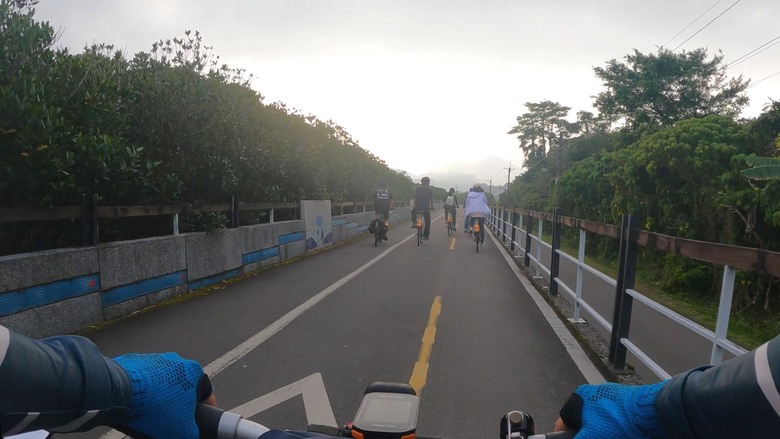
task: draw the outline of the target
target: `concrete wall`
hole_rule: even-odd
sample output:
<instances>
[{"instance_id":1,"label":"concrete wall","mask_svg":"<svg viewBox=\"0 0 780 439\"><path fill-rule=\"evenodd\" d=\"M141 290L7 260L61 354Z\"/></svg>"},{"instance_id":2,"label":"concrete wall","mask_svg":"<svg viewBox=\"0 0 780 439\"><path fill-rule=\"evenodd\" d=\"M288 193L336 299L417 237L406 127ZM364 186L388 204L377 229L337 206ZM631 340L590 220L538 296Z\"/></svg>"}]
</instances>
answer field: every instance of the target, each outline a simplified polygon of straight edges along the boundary
<instances>
[{"instance_id":1,"label":"concrete wall","mask_svg":"<svg viewBox=\"0 0 780 439\"><path fill-rule=\"evenodd\" d=\"M364 212L335 216L331 217L333 242L336 243L355 238L368 232L368 227L371 222L376 217L372 210L371 212ZM391 210L390 220L391 224L397 223L406 220L410 218L410 207L401 207Z\"/></svg>"},{"instance_id":2,"label":"concrete wall","mask_svg":"<svg viewBox=\"0 0 780 439\"><path fill-rule=\"evenodd\" d=\"M20 333L34 337L40 337L71 332L118 316L125 315L153 304L270 265L303 255L306 251L306 227L304 219L205 232L110 243L87 248L63 249L0 257L0 323ZM365 234L375 214L371 211L331 217L333 242L339 242ZM409 219L409 206L391 210L391 223Z\"/></svg>"},{"instance_id":3,"label":"concrete wall","mask_svg":"<svg viewBox=\"0 0 780 439\"><path fill-rule=\"evenodd\" d=\"M206 232L111 243L87 248L63 249L0 257L0 323L20 333L34 337L40 337L71 332L119 316L124 315L153 304L257 269L302 255L306 252L304 220L296 220Z\"/></svg>"}]
</instances>

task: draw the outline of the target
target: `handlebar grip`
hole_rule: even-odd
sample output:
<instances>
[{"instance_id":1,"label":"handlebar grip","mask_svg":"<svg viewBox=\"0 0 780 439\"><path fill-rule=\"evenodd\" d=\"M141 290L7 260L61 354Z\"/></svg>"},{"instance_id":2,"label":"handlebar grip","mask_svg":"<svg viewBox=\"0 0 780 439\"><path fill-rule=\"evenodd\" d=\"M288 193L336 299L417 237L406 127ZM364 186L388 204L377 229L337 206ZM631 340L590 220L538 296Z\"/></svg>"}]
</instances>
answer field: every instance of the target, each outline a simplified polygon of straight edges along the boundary
<instances>
[{"instance_id":1,"label":"handlebar grip","mask_svg":"<svg viewBox=\"0 0 780 439\"><path fill-rule=\"evenodd\" d=\"M528 439L572 439L576 436L576 432L571 430L564 430L566 431L561 431L542 434L528 436Z\"/></svg>"},{"instance_id":2,"label":"handlebar grip","mask_svg":"<svg viewBox=\"0 0 780 439\"><path fill-rule=\"evenodd\" d=\"M270 430L259 424L243 419L240 415L201 403L196 406L195 419L200 432L201 439L257 439Z\"/></svg>"}]
</instances>

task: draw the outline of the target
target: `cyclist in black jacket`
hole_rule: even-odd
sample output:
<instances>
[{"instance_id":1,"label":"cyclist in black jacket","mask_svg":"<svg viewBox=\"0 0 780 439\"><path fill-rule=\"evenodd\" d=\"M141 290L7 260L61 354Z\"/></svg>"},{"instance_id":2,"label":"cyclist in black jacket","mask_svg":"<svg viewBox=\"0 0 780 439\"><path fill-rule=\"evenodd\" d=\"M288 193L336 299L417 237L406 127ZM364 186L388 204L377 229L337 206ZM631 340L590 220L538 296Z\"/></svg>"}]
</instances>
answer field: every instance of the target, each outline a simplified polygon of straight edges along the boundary
<instances>
[{"instance_id":1,"label":"cyclist in black jacket","mask_svg":"<svg viewBox=\"0 0 780 439\"><path fill-rule=\"evenodd\" d=\"M422 214L425 221L423 233L423 239L428 240L430 233L430 219L431 221L430 211L433 210L433 194L430 185L430 179L426 176L421 179L422 186L418 187L415 192L414 199L414 205L411 212L412 228L416 228L417 213Z\"/></svg>"}]
</instances>

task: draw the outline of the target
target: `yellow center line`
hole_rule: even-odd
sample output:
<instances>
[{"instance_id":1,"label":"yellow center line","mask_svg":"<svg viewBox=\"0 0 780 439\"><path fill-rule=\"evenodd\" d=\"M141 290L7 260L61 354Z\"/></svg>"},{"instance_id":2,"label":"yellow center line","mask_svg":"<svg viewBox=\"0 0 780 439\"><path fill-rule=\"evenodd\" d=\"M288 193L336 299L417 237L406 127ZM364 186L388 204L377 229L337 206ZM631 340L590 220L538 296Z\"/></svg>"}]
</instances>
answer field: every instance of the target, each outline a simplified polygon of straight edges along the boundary
<instances>
[{"instance_id":1,"label":"yellow center line","mask_svg":"<svg viewBox=\"0 0 780 439\"><path fill-rule=\"evenodd\" d=\"M421 348L410 379L409 383L415 390L418 396L421 395L421 392L426 383L429 366L429 361L436 334L436 326L441 310L441 295L437 295L434 299L430 312L429 319L422 338Z\"/></svg>"},{"instance_id":2,"label":"yellow center line","mask_svg":"<svg viewBox=\"0 0 780 439\"><path fill-rule=\"evenodd\" d=\"M454 250L456 241L456 238L454 237L452 237L451 241L450 250Z\"/></svg>"}]
</instances>

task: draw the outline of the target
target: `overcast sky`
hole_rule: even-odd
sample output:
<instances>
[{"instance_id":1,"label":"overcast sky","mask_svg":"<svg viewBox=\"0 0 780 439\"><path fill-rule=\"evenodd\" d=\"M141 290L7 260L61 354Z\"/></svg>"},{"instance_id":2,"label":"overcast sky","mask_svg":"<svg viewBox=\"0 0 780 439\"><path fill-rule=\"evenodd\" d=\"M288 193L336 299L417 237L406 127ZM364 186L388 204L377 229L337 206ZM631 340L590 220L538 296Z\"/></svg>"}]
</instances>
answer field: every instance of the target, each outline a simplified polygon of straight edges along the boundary
<instances>
[{"instance_id":1,"label":"overcast sky","mask_svg":"<svg viewBox=\"0 0 780 439\"><path fill-rule=\"evenodd\" d=\"M671 50L734 4L736 0L332 0L41 0L36 18L48 21L63 33L59 43L79 52L85 44L108 43L132 53L149 50L153 41L182 36L186 29L199 30L222 62L255 74L254 87L270 102L279 101L324 120L331 119L345 127L362 146L387 161L390 166L416 174L441 168L448 163L467 162L470 157L500 156L516 165L523 161L515 139L505 133L514 126L515 117L525 112L524 103L550 100L571 107L570 121L578 110L592 111L592 97L604 89L592 71L614 58L620 59L635 49L647 53L664 44ZM779 36L780 0L742 0L677 50L707 47L711 55L722 49L727 64ZM780 43L729 69L728 73L758 81L780 72ZM749 88L751 103L743 115L754 118L771 99L780 100L780 73ZM666 43L714 4L711 10L671 42Z\"/></svg>"}]
</instances>

